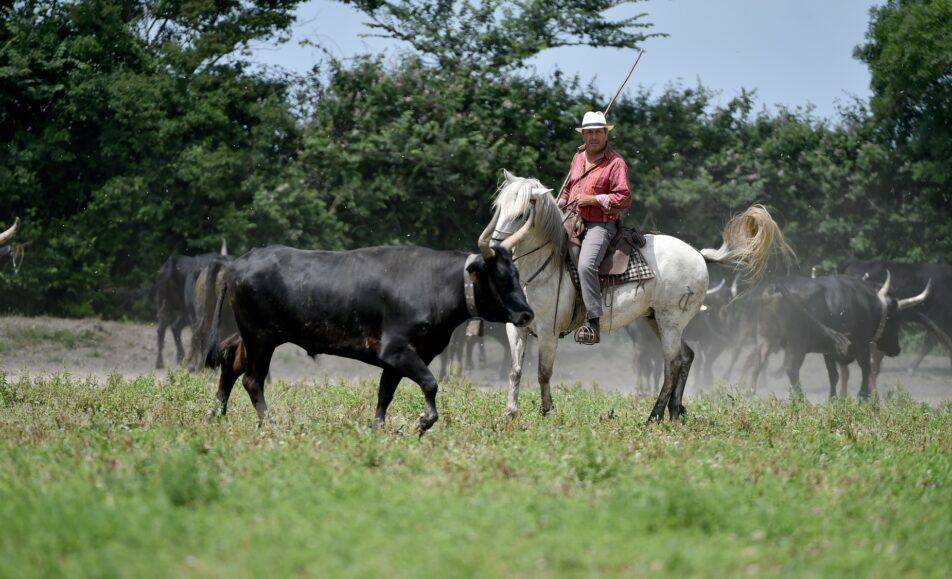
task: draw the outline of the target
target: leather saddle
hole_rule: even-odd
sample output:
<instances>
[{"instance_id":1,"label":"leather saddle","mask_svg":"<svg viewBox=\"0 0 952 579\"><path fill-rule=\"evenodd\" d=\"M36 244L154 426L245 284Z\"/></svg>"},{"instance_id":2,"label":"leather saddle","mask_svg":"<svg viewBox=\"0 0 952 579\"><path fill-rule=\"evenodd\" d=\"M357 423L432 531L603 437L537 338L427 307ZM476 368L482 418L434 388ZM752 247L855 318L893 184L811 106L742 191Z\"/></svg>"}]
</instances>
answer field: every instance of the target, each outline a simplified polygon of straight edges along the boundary
<instances>
[{"instance_id":1,"label":"leather saddle","mask_svg":"<svg viewBox=\"0 0 952 579\"><path fill-rule=\"evenodd\" d=\"M599 276L621 275L627 270L632 251L642 248L646 242L644 236L635 229L622 226L609 243L608 249L599 267ZM574 214L565 221L564 226L568 235L568 245L571 262L577 265L584 233L584 224L578 215Z\"/></svg>"}]
</instances>

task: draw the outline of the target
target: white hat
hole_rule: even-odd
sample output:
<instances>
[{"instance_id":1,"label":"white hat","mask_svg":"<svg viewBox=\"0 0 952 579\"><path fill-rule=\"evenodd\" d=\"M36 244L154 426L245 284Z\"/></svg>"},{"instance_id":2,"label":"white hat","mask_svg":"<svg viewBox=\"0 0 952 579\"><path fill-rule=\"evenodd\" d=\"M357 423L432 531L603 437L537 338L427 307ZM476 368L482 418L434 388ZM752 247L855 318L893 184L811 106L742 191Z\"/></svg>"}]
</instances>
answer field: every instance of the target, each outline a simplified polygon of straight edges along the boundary
<instances>
[{"instance_id":1,"label":"white hat","mask_svg":"<svg viewBox=\"0 0 952 579\"><path fill-rule=\"evenodd\" d=\"M580 133L585 129L595 129L604 128L608 131L613 129L614 125L607 125L604 113L597 111L589 111L584 114L581 125L575 129Z\"/></svg>"}]
</instances>

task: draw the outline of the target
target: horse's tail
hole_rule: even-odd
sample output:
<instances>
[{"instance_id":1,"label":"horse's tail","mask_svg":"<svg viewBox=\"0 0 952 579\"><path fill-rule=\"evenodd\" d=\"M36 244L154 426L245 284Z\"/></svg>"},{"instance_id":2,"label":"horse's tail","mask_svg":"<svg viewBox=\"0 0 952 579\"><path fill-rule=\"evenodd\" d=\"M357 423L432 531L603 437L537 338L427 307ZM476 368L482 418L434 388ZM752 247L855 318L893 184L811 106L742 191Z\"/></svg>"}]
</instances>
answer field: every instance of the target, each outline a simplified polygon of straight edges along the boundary
<instances>
[{"instance_id":1,"label":"horse's tail","mask_svg":"<svg viewBox=\"0 0 952 579\"><path fill-rule=\"evenodd\" d=\"M763 205L755 204L742 213L733 217L726 225L722 233L723 243L719 249L704 248L701 253L707 262L712 262L731 265L737 268L747 283L754 284L762 278L772 254L779 253L787 265L796 260L796 255L791 247L787 244L779 227Z\"/></svg>"}]
</instances>

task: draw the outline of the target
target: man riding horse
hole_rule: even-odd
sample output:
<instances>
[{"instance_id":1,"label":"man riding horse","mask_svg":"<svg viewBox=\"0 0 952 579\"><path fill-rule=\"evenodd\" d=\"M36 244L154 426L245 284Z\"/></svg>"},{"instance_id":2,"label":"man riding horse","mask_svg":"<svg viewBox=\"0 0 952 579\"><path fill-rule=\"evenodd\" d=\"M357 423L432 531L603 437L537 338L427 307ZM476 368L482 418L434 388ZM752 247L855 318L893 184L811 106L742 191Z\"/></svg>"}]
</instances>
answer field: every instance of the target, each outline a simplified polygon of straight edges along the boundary
<instances>
[{"instance_id":1,"label":"man riding horse","mask_svg":"<svg viewBox=\"0 0 952 579\"><path fill-rule=\"evenodd\" d=\"M631 205L627 163L620 155L608 146L608 133L614 126L607 124L605 116L602 112L590 111L583 116L581 126L576 129L582 136L583 142L572 159L569 175L558 197L558 207L577 213L583 226L581 250L577 264L582 297L586 312L586 323L576 330L575 338L578 343L592 345L600 342L600 331L599 320L602 314L601 295L598 269L611 241L620 230L620 213Z\"/></svg>"}]
</instances>

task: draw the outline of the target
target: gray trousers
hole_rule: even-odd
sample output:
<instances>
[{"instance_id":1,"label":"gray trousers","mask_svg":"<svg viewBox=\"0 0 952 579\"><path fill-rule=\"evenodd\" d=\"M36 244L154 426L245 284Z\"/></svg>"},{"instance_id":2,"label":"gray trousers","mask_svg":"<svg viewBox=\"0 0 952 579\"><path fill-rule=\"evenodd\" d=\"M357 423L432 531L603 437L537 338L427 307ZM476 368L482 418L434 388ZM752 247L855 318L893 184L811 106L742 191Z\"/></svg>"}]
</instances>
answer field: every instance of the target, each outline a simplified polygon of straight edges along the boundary
<instances>
[{"instance_id":1,"label":"gray trousers","mask_svg":"<svg viewBox=\"0 0 952 579\"><path fill-rule=\"evenodd\" d=\"M608 249L608 244L618 231L618 222L609 222L585 221L586 232L582 242L579 258L578 270L580 281L583 302L585 306L587 319L600 318L602 314L602 303L598 272L598 268Z\"/></svg>"}]
</instances>

